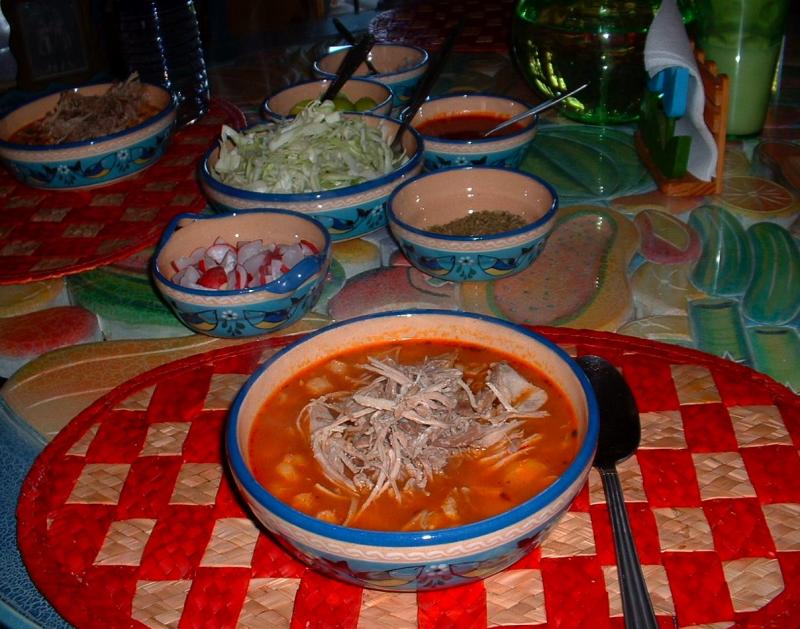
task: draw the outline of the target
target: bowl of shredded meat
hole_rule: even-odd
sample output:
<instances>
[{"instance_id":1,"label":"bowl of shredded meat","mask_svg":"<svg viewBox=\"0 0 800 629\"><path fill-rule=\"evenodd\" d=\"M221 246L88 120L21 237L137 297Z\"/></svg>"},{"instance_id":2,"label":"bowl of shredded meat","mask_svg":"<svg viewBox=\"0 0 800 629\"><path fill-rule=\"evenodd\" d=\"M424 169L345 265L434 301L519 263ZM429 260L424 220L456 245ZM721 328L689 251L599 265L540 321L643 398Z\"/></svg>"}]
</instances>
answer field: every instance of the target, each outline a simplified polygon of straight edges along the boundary
<instances>
[{"instance_id":1,"label":"bowl of shredded meat","mask_svg":"<svg viewBox=\"0 0 800 629\"><path fill-rule=\"evenodd\" d=\"M97 187L134 176L155 163L166 151L175 126L176 107L173 96L163 87L141 82L134 73L124 81L86 85L42 96L17 107L0 120L0 160L17 179L32 187L54 189L73 189Z\"/></svg>"},{"instance_id":2,"label":"bowl of shredded meat","mask_svg":"<svg viewBox=\"0 0 800 629\"><path fill-rule=\"evenodd\" d=\"M383 312L336 323L301 338L266 360L247 381L233 403L225 433L227 461L236 484L253 517L293 555L326 576L365 588L407 592L432 590L468 584L508 568L540 545L586 483L596 447L599 427L596 402L588 380L572 358L545 337L515 324L478 314L433 310Z\"/></svg>"}]
</instances>

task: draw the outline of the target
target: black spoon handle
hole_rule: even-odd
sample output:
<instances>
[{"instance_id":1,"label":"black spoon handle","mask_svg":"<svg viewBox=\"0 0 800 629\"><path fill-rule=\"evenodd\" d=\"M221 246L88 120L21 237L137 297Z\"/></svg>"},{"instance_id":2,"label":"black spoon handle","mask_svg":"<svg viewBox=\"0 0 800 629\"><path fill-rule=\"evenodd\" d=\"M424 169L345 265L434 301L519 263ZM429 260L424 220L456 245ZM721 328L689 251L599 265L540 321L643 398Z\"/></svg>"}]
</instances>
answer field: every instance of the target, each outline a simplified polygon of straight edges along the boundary
<instances>
[{"instance_id":1,"label":"black spoon handle","mask_svg":"<svg viewBox=\"0 0 800 629\"><path fill-rule=\"evenodd\" d=\"M645 583L626 510L620 481L615 466L597 468L601 477L610 515L617 559L625 626L629 629L657 629L658 625L647 588Z\"/></svg>"},{"instance_id":2,"label":"black spoon handle","mask_svg":"<svg viewBox=\"0 0 800 629\"><path fill-rule=\"evenodd\" d=\"M338 93L342 87L352 76L357 69L365 60L370 50L374 44L374 36L368 33L362 37L360 41L354 46L349 49L337 71L337 76L320 99L321 101L328 100L332 100Z\"/></svg>"},{"instance_id":3,"label":"black spoon handle","mask_svg":"<svg viewBox=\"0 0 800 629\"><path fill-rule=\"evenodd\" d=\"M410 125L413 118L417 111L426 99L444 67L447 58L463 25L463 17L450 32L435 59L431 61L425 73L416 88L407 107L402 114L401 124L392 143L392 148L396 153L401 147L401 138Z\"/></svg>"},{"instance_id":4,"label":"black spoon handle","mask_svg":"<svg viewBox=\"0 0 800 629\"><path fill-rule=\"evenodd\" d=\"M353 33L349 30L339 18L333 17L332 21L337 31L346 42L352 45L356 45L357 40ZM365 58L365 63L370 72L377 75L379 72L370 60Z\"/></svg>"}]
</instances>

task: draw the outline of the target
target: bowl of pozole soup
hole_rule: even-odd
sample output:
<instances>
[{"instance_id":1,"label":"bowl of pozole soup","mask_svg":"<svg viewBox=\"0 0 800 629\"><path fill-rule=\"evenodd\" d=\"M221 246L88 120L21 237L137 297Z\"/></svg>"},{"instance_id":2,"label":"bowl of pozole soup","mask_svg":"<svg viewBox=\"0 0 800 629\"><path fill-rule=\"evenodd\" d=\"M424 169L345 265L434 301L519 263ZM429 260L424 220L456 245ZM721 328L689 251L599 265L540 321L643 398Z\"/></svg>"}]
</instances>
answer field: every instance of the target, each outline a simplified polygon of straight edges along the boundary
<instances>
[{"instance_id":1,"label":"bowl of pozole soup","mask_svg":"<svg viewBox=\"0 0 800 629\"><path fill-rule=\"evenodd\" d=\"M39 97L14 109L0 120L0 159L15 178L32 187L52 189L76 189L102 186L136 175L158 161L167 150L175 125L176 111L174 99L164 87L140 82L135 74L123 82L90 84Z\"/></svg>"},{"instance_id":2,"label":"bowl of pozole soup","mask_svg":"<svg viewBox=\"0 0 800 629\"><path fill-rule=\"evenodd\" d=\"M475 166L494 166L515 168L519 165L536 133L538 122L538 116L531 117L503 129L488 137L483 137L484 133L515 116L529 109L529 105L515 98L485 94L472 93L447 95L428 99L420 108L412 119L412 125L424 138L424 168L429 171L444 167Z\"/></svg>"},{"instance_id":3,"label":"bowl of pozole soup","mask_svg":"<svg viewBox=\"0 0 800 629\"><path fill-rule=\"evenodd\" d=\"M294 555L324 574L362 587L400 591L430 590L467 583L501 571L534 549L567 509L587 478L597 441L598 419L594 397L585 376L569 356L548 340L524 328L489 317L448 311L421 310L382 313L345 321L310 334L273 356L252 375L235 400L226 430L227 459L236 484L255 517Z\"/></svg>"}]
</instances>

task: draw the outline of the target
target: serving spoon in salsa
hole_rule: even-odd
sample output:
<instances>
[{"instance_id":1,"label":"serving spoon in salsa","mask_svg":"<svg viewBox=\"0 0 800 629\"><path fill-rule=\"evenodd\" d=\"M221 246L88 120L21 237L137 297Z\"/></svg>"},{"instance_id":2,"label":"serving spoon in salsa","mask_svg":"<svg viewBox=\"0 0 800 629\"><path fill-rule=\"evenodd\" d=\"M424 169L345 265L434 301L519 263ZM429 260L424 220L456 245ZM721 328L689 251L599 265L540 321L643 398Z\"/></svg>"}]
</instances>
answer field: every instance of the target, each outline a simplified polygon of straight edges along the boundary
<instances>
[{"instance_id":1,"label":"serving spoon in salsa","mask_svg":"<svg viewBox=\"0 0 800 629\"><path fill-rule=\"evenodd\" d=\"M639 413L632 391L619 371L608 361L598 356L586 355L578 358L578 363L588 378L597 399L600 422L598 445L593 464L600 474L609 510L616 553L625 625L631 629L657 629L658 625L643 575L626 510L621 485L615 465L633 456L639 445L641 431Z\"/></svg>"},{"instance_id":2,"label":"serving spoon in salsa","mask_svg":"<svg viewBox=\"0 0 800 629\"><path fill-rule=\"evenodd\" d=\"M502 122L496 126L484 132L481 137L487 137L501 130L548 109L563 100L573 95L587 87L589 83L586 83L558 97L545 101L534 107Z\"/></svg>"}]
</instances>

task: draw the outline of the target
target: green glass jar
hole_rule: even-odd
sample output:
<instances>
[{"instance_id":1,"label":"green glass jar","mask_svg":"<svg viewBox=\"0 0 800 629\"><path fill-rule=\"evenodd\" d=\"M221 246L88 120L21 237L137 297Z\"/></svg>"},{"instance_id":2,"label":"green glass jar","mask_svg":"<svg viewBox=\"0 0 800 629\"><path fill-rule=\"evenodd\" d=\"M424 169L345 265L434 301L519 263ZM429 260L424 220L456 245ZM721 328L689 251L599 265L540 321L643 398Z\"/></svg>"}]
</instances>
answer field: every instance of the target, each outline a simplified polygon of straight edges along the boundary
<instances>
[{"instance_id":1,"label":"green glass jar","mask_svg":"<svg viewBox=\"0 0 800 629\"><path fill-rule=\"evenodd\" d=\"M635 121L638 117L647 77L644 67L643 51L647 32L660 2L656 0L621 1L615 0L519 0L512 23L512 47L514 56L528 84L547 99L589 82L588 87L562 103L561 112L571 119L590 124L617 124Z\"/></svg>"}]
</instances>

